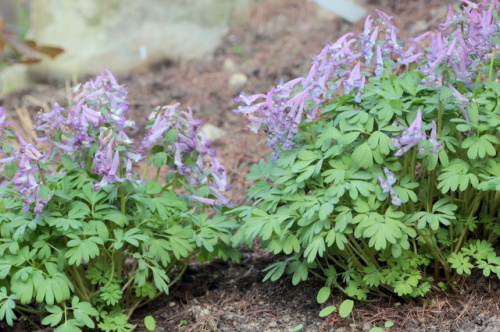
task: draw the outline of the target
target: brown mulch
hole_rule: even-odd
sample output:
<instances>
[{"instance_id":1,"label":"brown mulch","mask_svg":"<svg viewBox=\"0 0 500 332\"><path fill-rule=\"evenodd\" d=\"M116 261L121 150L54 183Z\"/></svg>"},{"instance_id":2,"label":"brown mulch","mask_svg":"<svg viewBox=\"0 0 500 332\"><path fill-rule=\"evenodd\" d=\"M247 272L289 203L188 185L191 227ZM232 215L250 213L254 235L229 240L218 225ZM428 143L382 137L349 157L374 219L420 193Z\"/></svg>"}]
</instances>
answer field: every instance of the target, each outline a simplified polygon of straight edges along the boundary
<instances>
[{"instance_id":1,"label":"brown mulch","mask_svg":"<svg viewBox=\"0 0 500 332\"><path fill-rule=\"evenodd\" d=\"M300 324L304 325L300 331L367 331L374 326L383 327L388 320L395 323L388 331L500 331L499 280L474 274L457 294L431 293L423 302L405 303L396 298L368 303L356 303L354 313L346 320L334 314L325 319L317 316L322 307L316 301L317 290L324 285L319 281L311 279L294 287L289 276L274 282L261 283L265 273L260 271L278 258L262 250L244 250L244 264L233 264L216 261L208 264L193 264L171 294L162 296L148 306L137 311L132 320L138 326L137 331L146 331L142 323L144 315L153 315L157 324L157 331L206 331L231 332L290 331ZM251 182L244 178L251 165L267 155L269 151L263 144L256 146L263 138L243 130L245 124L242 118L231 111L239 105L232 99L241 91L229 87L228 80L234 72L244 73L248 78L248 82L243 89L247 95L266 92L282 79L286 81L307 74L312 54L318 53L325 45L350 31L361 34L364 22L350 24L323 10L317 10L314 3L304 0L262 0L252 11L247 22L229 32L214 54L203 59L155 64L149 71L117 78L129 88L131 111L140 128L152 107L180 102L183 107L191 107L197 117L226 131L227 135L214 143L219 157L226 168L233 188L233 201L243 203ZM376 7L395 15L400 37L414 36L434 27L446 16L446 4L438 0L360 0L373 16ZM13 114L15 105L26 108L33 114L40 109L40 103L64 102L66 95L64 84L54 83L50 85L38 85L28 90L20 91L0 100L0 104ZM26 329L26 322L20 321L13 330L0 323L0 331L20 331ZM338 307L344 298L338 293L333 303ZM143 131L139 131L135 133L139 138Z\"/></svg>"}]
</instances>

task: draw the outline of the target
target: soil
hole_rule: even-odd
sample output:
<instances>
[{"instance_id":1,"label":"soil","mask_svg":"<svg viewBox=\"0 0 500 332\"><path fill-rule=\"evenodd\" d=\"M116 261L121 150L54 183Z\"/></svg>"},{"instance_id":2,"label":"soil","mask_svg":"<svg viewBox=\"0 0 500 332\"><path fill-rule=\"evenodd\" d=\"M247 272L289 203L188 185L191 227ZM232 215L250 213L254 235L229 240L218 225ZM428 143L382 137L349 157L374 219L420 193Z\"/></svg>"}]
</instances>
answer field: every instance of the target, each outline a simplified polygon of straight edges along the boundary
<instances>
[{"instance_id":1,"label":"soil","mask_svg":"<svg viewBox=\"0 0 500 332\"><path fill-rule=\"evenodd\" d=\"M302 331L367 331L373 327L383 327L388 320L395 323L388 331L500 331L500 280L473 275L465 282L462 290L455 294L432 293L420 302L405 303L396 298L356 304L353 314L346 320L335 314L321 319L318 314L322 307L316 301L317 290L324 285L313 278L294 287L289 276L274 282L261 283L264 276L263 269L279 258L257 247L252 249L242 248L244 258L240 264L217 261L205 264L194 263L170 294L162 296L148 306L137 311L132 318L132 323L137 325L137 331L147 331L143 324L143 317L150 314L156 319L157 331L268 332L292 331L302 323ZM233 73L243 73L249 80L242 89L248 94L265 93L282 79L286 81L307 74L312 54L317 54L327 42L332 42L347 32L361 33L364 22L351 24L323 10L318 10L314 3L303 0L261 0L252 11L247 22L229 32L214 54L197 60L158 63L146 72L116 78L128 87L131 111L140 128L152 107L180 102L183 108L190 106L197 117L225 131L226 135L213 144L233 186L232 196L235 203L243 203L251 182L244 178L250 166L269 152L263 145L256 147L262 138L244 130L244 119L231 111L238 106L233 99L241 89L231 87L228 82ZM414 36L437 26L444 19L447 9L442 0L358 0L373 16L375 7L395 16L399 37ZM43 106L67 99L64 85L54 83L37 85L31 89L17 92L0 100L0 105L12 113L16 105L35 113ZM0 322L0 331L22 331L28 329L26 321L19 321L12 330ZM344 299L339 292L333 303L338 307Z\"/></svg>"}]
</instances>

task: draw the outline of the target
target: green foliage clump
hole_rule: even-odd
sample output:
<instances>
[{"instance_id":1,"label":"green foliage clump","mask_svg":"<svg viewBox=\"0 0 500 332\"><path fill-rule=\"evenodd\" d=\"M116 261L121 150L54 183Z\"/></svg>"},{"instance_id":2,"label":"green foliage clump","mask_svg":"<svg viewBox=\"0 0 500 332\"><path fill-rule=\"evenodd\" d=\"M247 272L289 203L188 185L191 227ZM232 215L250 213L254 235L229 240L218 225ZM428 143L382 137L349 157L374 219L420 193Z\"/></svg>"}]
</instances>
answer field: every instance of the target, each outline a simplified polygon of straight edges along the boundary
<instances>
[{"instance_id":1,"label":"green foliage clump","mask_svg":"<svg viewBox=\"0 0 500 332\"><path fill-rule=\"evenodd\" d=\"M286 273L292 275L292 283L296 284L312 276L323 279L326 285L318 292L318 302L323 303L330 297L330 289L334 286L353 299L366 300L369 295L389 296L393 293L404 298L424 297L435 285L452 289L476 268L486 276L500 276L500 259L493 247L500 235L500 84L496 79L500 65L498 42L500 37L498 2L487 1L476 6L463 9L450 7L449 15L440 30L452 29L450 33L434 31L409 40L407 48L398 40L390 17L379 11L378 26L371 26L375 21L368 17L364 33L355 38L351 32L327 47L313 60L313 66L307 77L280 84L266 95L238 96L243 105L236 111L245 115L253 131L266 133L274 152L268 159L253 166L248 178L256 181L248 194L254 205L235 208L231 212L244 223L232 239L234 245L243 242L250 245L256 236L260 244L276 254L283 253L289 257L269 266L264 280L276 280ZM488 32L480 31L476 22L479 16ZM335 307L326 307L321 315L332 313ZM376 65L362 70L362 62Z\"/></svg>"},{"instance_id":2,"label":"green foliage clump","mask_svg":"<svg viewBox=\"0 0 500 332\"><path fill-rule=\"evenodd\" d=\"M230 240L235 223L218 213L232 203L222 194L231 187L225 183L225 170L218 162L214 151L199 128L202 123L193 119L191 112L179 112L176 105L155 110L151 115L148 134L141 143L128 138L125 130L135 124L124 116L129 109L125 87L119 85L108 70L99 77L75 88L73 104L66 111L56 104L52 112L38 114L36 130L43 136L38 143L28 143L10 128L4 112L0 107L0 130L3 146L2 172L3 180L0 191L0 318L10 325L20 316L38 315L43 318L40 324L58 328L57 332L87 329L107 331L130 331L135 328L128 320L135 310L165 293L179 280L194 254L202 261L215 258L239 260L239 253L230 247ZM134 163L145 159L146 168L141 176L135 172ZM151 180L145 180L152 168L156 168Z\"/></svg>"}]
</instances>

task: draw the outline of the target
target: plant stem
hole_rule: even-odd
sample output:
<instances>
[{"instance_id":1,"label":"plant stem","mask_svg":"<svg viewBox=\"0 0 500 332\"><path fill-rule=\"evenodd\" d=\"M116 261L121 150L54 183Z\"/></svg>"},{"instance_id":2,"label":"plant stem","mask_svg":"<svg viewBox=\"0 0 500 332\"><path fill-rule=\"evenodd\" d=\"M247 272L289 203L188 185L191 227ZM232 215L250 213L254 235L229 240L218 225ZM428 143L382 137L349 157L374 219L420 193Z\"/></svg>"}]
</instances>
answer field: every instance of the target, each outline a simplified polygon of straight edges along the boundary
<instances>
[{"instance_id":1,"label":"plant stem","mask_svg":"<svg viewBox=\"0 0 500 332\"><path fill-rule=\"evenodd\" d=\"M489 82L492 82L493 80L493 76L494 60L495 60L497 51L496 48L493 48L493 50L490 63L489 76L488 75Z\"/></svg>"},{"instance_id":2,"label":"plant stem","mask_svg":"<svg viewBox=\"0 0 500 332\"><path fill-rule=\"evenodd\" d=\"M126 213L126 208L125 203L126 205L125 199L125 195L123 191L120 187L120 201L121 213L125 215Z\"/></svg>"},{"instance_id":3,"label":"plant stem","mask_svg":"<svg viewBox=\"0 0 500 332\"><path fill-rule=\"evenodd\" d=\"M185 261L182 269L174 279L168 285L169 288L177 282L182 276L186 270L188 266L188 262L186 261Z\"/></svg>"},{"instance_id":4,"label":"plant stem","mask_svg":"<svg viewBox=\"0 0 500 332\"><path fill-rule=\"evenodd\" d=\"M16 306L17 307L13 309L29 322L29 324L33 326L38 330L42 330L42 328L31 319L30 318L30 317L22 312L21 313L21 308L19 308ZM40 312L33 310L35 312L30 312L34 314L40 315ZM25 311L27 310L22 310Z\"/></svg>"},{"instance_id":5,"label":"plant stem","mask_svg":"<svg viewBox=\"0 0 500 332\"><path fill-rule=\"evenodd\" d=\"M90 302L89 294L87 292L87 288L84 284L79 271L78 270L75 265L71 266L73 272L73 276L79 286L79 288L75 288L75 293L79 293L79 297L84 300L88 302Z\"/></svg>"},{"instance_id":6,"label":"plant stem","mask_svg":"<svg viewBox=\"0 0 500 332\"><path fill-rule=\"evenodd\" d=\"M352 234L348 234L349 240L351 241L347 242L352 245L354 247L353 249L367 264L371 262L372 263L378 268L380 268L380 267L377 261L373 255L368 255L370 254L365 253L364 249L360 247L356 240Z\"/></svg>"},{"instance_id":7,"label":"plant stem","mask_svg":"<svg viewBox=\"0 0 500 332\"><path fill-rule=\"evenodd\" d=\"M314 145L314 142L308 137L307 136L302 130L300 127L298 128L299 132L302 136L310 145Z\"/></svg>"},{"instance_id":8,"label":"plant stem","mask_svg":"<svg viewBox=\"0 0 500 332\"><path fill-rule=\"evenodd\" d=\"M448 264L445 259L442 255L440 251L436 248L434 244L430 242L428 238L419 229L415 225L415 228L417 232L424 240L429 248L433 253L435 257L441 264L445 273L445 277L448 282L450 279L450 269Z\"/></svg>"},{"instance_id":9,"label":"plant stem","mask_svg":"<svg viewBox=\"0 0 500 332\"><path fill-rule=\"evenodd\" d=\"M311 136L314 141L316 141L316 139L313 128L312 129L312 124L311 122L307 125L309 126L309 130L311 134Z\"/></svg>"},{"instance_id":10,"label":"plant stem","mask_svg":"<svg viewBox=\"0 0 500 332\"><path fill-rule=\"evenodd\" d=\"M150 150L149 150L147 155L145 159L146 163L146 165L142 175L142 179L145 179L149 168L149 160L148 160L150 156Z\"/></svg>"},{"instance_id":11,"label":"plant stem","mask_svg":"<svg viewBox=\"0 0 500 332\"><path fill-rule=\"evenodd\" d=\"M442 127L442 118L443 108L442 103L443 105L441 98L439 98L438 103L438 117L437 130L437 134L440 135Z\"/></svg>"},{"instance_id":12,"label":"plant stem","mask_svg":"<svg viewBox=\"0 0 500 332\"><path fill-rule=\"evenodd\" d=\"M343 263L342 263L335 258L331 255L329 253L328 258L329 259L330 259L333 263L339 267L340 267L345 270L347 269L347 266Z\"/></svg>"}]
</instances>

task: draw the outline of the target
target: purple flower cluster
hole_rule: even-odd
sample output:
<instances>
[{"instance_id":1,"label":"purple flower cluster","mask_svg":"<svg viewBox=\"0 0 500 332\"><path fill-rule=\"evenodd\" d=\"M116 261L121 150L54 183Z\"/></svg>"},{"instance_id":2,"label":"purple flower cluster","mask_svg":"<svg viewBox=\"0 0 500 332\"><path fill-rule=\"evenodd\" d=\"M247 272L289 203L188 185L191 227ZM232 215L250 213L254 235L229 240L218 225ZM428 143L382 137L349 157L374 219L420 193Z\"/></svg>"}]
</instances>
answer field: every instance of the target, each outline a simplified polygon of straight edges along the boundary
<instances>
[{"instance_id":1,"label":"purple flower cluster","mask_svg":"<svg viewBox=\"0 0 500 332\"><path fill-rule=\"evenodd\" d=\"M5 112L3 107L0 107L0 138L3 137L4 131L5 133L5 128L8 128L12 122L13 121L7 121L7 116Z\"/></svg>"},{"instance_id":2,"label":"purple flower cluster","mask_svg":"<svg viewBox=\"0 0 500 332\"><path fill-rule=\"evenodd\" d=\"M55 103L54 109L48 113L39 113L37 117L36 129L44 132L45 136L38 141L49 141L59 148L68 152L74 152L79 149L88 149L95 140L101 127L114 128L124 136L123 128L135 127L135 123L125 118L128 111L128 96L126 88L118 83L109 70L105 70L94 80L90 80L84 84L77 85L73 90L73 105L68 111L68 116L63 115L64 108ZM68 139L54 140L55 135L60 131Z\"/></svg>"},{"instance_id":3,"label":"purple flower cluster","mask_svg":"<svg viewBox=\"0 0 500 332\"><path fill-rule=\"evenodd\" d=\"M100 176L100 181L94 181L94 190L99 190L106 185L127 180L137 183L143 182L141 177L133 171L133 164L144 160L154 146L163 146L173 161L174 170L195 185L207 185L215 199L193 196L195 200L208 204L231 205L231 201L222 194L230 189L224 167L220 163L206 136L201 130L201 121L194 119L191 109L186 112L178 112L178 105L160 107L147 118L153 123L145 138L139 145L125 133L127 127L135 127L135 123L124 116L128 113L128 96L126 87L119 85L109 70L105 70L95 79L79 85L74 90L73 104L67 111L55 102L52 112L38 113L36 121L36 129L44 134L38 141L48 143L48 147L40 153L36 145L29 144L16 132L21 147L18 152L12 149L7 157L0 160L2 164L14 162L18 168L12 180L14 187L19 193L24 203L24 210L34 210L39 217L52 196L53 192L47 192L54 158L68 156L81 167ZM9 124L4 110L0 107L0 134L4 133ZM175 135L167 135L172 128Z\"/></svg>"},{"instance_id":4,"label":"purple flower cluster","mask_svg":"<svg viewBox=\"0 0 500 332\"><path fill-rule=\"evenodd\" d=\"M212 194L217 198L214 199L192 195L195 200L212 205L221 205L232 206L231 200L225 197L223 193L227 191L231 190L231 185L227 183L227 176L224 168L220 163L216 155L215 149L211 148L211 144L204 133L201 129L201 121L194 118L191 110L180 112L178 111L179 103L171 106L166 106L159 108L152 112L148 118L152 124L150 129L141 144L140 151L146 151L158 145L167 147L167 152L174 156L174 168L180 174L185 176L191 184L196 185L208 184ZM173 128L177 134L175 139L169 141L167 133ZM194 156L195 160L194 167L186 162L188 158Z\"/></svg>"},{"instance_id":5,"label":"purple flower cluster","mask_svg":"<svg viewBox=\"0 0 500 332\"><path fill-rule=\"evenodd\" d=\"M410 150L411 148L415 146L421 141L426 139L426 135L422 127L422 113L420 109L418 109L416 118L410 125L408 128L403 129L401 136L397 138L393 138L393 145L397 152L393 155L396 157L400 157ZM429 141L433 144L433 153L438 155L439 151L439 147L443 145L437 141L437 130L435 121L432 122L433 125Z\"/></svg>"},{"instance_id":6,"label":"purple flower cluster","mask_svg":"<svg viewBox=\"0 0 500 332\"><path fill-rule=\"evenodd\" d=\"M384 166L384 172L386 176L386 179L383 179L383 177L379 175L378 178L383 193L390 193L391 201L392 205L400 206L402 202L398 196L395 192L392 186L396 183L396 179L392 172Z\"/></svg>"},{"instance_id":7,"label":"purple flower cluster","mask_svg":"<svg viewBox=\"0 0 500 332\"><path fill-rule=\"evenodd\" d=\"M40 168L40 163L44 163L47 162L48 155L37 150L35 146L26 142L19 133L15 132L22 147L7 160L8 163L17 159L17 164L18 170L13 177L14 189L20 193L24 205L22 210L27 211L31 208L32 203L36 203L33 209L36 214L36 217L40 217L43 211L43 209L54 193L52 192L47 193L47 197L43 197L41 190L42 180L41 178L47 171Z\"/></svg>"},{"instance_id":8,"label":"purple flower cluster","mask_svg":"<svg viewBox=\"0 0 500 332\"><path fill-rule=\"evenodd\" d=\"M103 127L102 126L99 138L99 147L93 158L94 172L102 177L101 181L95 183L94 190L96 191L111 183L118 182L122 182L126 180L134 181L132 166L132 160L138 161L143 159L139 154L135 160L135 153L127 151L124 148L126 158L125 159L126 166L124 174L124 177L120 177L116 174L119 172L120 158L119 148L133 143L127 136L123 137L124 134L122 130L117 134L111 129ZM136 178L140 181L139 177Z\"/></svg>"},{"instance_id":9,"label":"purple flower cluster","mask_svg":"<svg viewBox=\"0 0 500 332\"><path fill-rule=\"evenodd\" d=\"M3 139L7 128L9 135L16 135L20 146L19 152L11 147L9 154L4 158L0 159L1 168L4 169L5 164L17 161L17 171L12 179L14 185L14 189L19 193L24 204L23 209L25 212L31 208L32 203L35 203L33 209L36 213L36 217L40 217L43 209L53 195L53 192L47 192L45 195L41 193L42 177L48 172L39 165L46 162L48 157L48 153L41 153L35 145L27 143L17 131L12 134L9 127L12 121L7 121L7 116L3 108L0 106L0 139ZM2 187L9 183L4 180Z\"/></svg>"},{"instance_id":10,"label":"purple flower cluster","mask_svg":"<svg viewBox=\"0 0 500 332\"><path fill-rule=\"evenodd\" d=\"M392 23L393 18L381 11L377 11L379 18L375 20L368 16L366 20L363 33L356 36L352 33L348 33L332 44L328 44L318 55L313 57L312 66L307 76L280 84L266 94L258 94L247 97L242 92L235 100L242 105L233 112L242 114L247 118L250 130L266 132L268 139L267 146L272 146L275 152L291 149L294 145L293 138L303 120L308 122L313 120L322 104L334 98L339 88L343 86L343 94L355 93L355 102L361 103L366 77L361 66L361 59L367 65L375 64L375 76L381 77L384 71L384 60L391 60L395 58L398 65L417 64L424 78L420 83L438 89L442 87L442 73L446 67L453 72L458 80L470 85L480 63L490 60L492 50L500 48L495 40L500 37L500 25L495 17L499 9L498 0L486 0L478 5L466 0L462 0L469 6L459 13L450 5L446 22L440 26L440 31L429 31L415 38L410 38L407 46L397 38L397 29Z\"/></svg>"}]
</instances>

